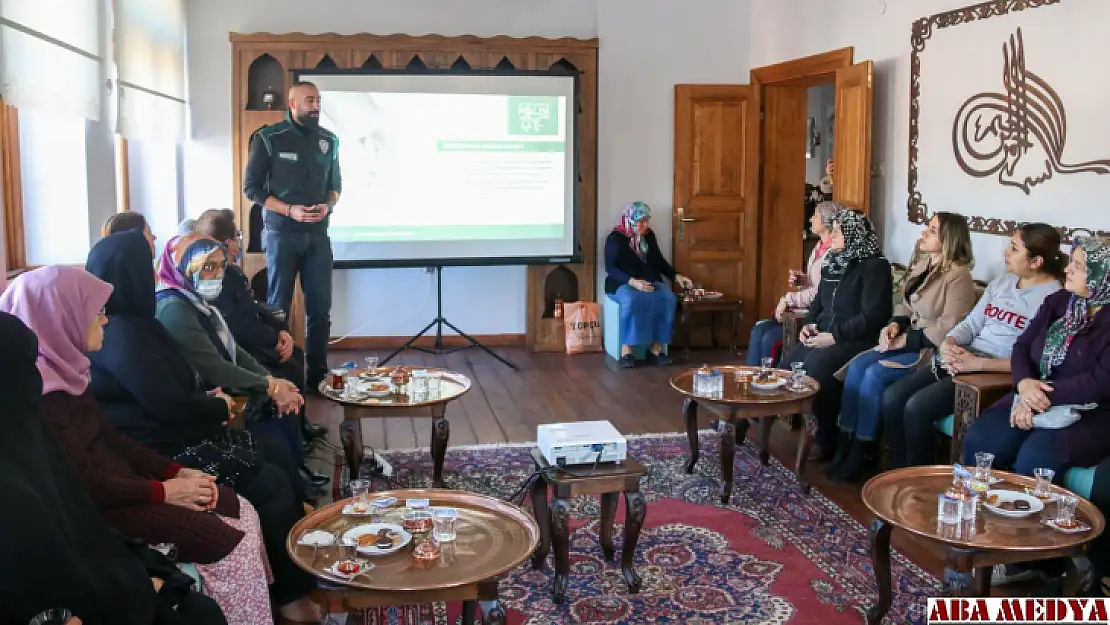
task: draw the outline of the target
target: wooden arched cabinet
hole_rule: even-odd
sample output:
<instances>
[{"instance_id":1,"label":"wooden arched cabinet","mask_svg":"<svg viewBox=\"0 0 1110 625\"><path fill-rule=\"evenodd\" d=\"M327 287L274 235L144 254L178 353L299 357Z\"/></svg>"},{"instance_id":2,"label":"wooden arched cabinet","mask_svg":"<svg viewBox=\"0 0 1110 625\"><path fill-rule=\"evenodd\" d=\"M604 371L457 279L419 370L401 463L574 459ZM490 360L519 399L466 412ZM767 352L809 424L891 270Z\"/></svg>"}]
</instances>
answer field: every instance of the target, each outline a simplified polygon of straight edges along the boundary
<instances>
[{"instance_id":1,"label":"wooden arched cabinet","mask_svg":"<svg viewBox=\"0 0 1110 625\"><path fill-rule=\"evenodd\" d=\"M286 94L293 70L333 67L339 69L366 68L402 68L417 63L429 68L486 69L510 66L517 69L537 70L570 65L580 71L578 154L577 214L582 262L575 264L529 266L526 291L526 343L531 351L560 351L565 348L562 321L546 314L548 275L557 271L555 281L574 285L576 298L590 302L596 298L596 248L598 39L445 36L304 34L236 33L230 34L233 58L233 126L232 131L235 210L245 238L244 271L251 277L266 264L260 247L261 214L242 193L242 179L250 137L259 127L279 121L285 116ZM290 320L295 338L303 345L304 329L303 300L298 287ZM570 272L576 280L569 279L565 272Z\"/></svg>"}]
</instances>

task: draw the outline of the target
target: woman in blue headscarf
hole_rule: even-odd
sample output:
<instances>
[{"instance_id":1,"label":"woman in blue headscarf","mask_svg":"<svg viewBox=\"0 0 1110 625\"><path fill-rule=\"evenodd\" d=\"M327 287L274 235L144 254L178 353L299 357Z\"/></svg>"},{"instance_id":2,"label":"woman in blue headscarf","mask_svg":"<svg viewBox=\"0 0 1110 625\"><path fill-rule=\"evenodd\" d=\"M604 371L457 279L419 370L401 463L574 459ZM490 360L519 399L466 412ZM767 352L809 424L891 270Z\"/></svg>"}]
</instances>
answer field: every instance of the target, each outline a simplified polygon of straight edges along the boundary
<instances>
[{"instance_id":1,"label":"woman in blue headscarf","mask_svg":"<svg viewBox=\"0 0 1110 625\"><path fill-rule=\"evenodd\" d=\"M684 276L677 274L673 266L663 257L654 233L649 226L650 208L642 202L634 202L623 209L620 222L609 235L605 243L606 293L620 305L620 321L621 367L628 368L635 366L633 347L639 345L649 345L648 359L661 366L671 362L664 352L664 346L670 343L673 334L674 318L677 300L672 288L663 282L665 278L686 288L692 287L692 282Z\"/></svg>"}]
</instances>

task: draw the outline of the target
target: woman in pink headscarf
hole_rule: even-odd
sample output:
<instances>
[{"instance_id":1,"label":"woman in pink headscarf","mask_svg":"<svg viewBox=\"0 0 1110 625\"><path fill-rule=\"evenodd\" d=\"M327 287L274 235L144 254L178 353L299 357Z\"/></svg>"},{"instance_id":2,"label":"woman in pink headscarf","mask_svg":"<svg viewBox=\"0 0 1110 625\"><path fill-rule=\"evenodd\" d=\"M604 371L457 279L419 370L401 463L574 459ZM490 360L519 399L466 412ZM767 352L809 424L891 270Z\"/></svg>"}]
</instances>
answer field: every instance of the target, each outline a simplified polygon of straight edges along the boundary
<instances>
[{"instance_id":1,"label":"woman in pink headscarf","mask_svg":"<svg viewBox=\"0 0 1110 625\"><path fill-rule=\"evenodd\" d=\"M195 562L205 584L204 591L219 603L230 623L266 625L273 623L267 588L268 568L256 513L252 506L229 489L217 486L212 476L177 464L120 434L104 417L95 398L89 390L91 362L84 354L100 350L107 320L103 310L114 288L83 270L66 266L48 266L18 276L0 297L0 309L19 318L39 336L37 366L43 380L42 417L61 446L106 521L124 533L153 544L172 543L177 547L180 561Z\"/></svg>"}]
</instances>

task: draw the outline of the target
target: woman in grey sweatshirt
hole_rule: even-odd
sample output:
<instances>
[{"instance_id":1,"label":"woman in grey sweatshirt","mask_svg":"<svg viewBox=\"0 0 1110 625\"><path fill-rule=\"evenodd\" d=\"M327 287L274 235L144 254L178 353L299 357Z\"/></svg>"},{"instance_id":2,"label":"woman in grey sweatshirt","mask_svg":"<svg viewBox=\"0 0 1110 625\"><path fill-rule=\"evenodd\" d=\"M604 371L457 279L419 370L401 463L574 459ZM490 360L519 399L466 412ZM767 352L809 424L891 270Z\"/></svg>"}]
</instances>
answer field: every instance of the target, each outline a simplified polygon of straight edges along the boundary
<instances>
[{"instance_id":1,"label":"woman in grey sweatshirt","mask_svg":"<svg viewBox=\"0 0 1110 625\"><path fill-rule=\"evenodd\" d=\"M935 456L935 423L954 413L955 386L951 376L960 373L1010 371L1010 354L1015 341L1036 313L1047 296L1062 288L1061 280L1068 258L1060 250L1060 234L1053 228L1040 222L1023 225L1014 235L1004 253L1007 273L991 282L971 313L951 330L940 347L931 367L923 368L887 388L883 396L883 426L893 468L932 464Z\"/></svg>"}]
</instances>

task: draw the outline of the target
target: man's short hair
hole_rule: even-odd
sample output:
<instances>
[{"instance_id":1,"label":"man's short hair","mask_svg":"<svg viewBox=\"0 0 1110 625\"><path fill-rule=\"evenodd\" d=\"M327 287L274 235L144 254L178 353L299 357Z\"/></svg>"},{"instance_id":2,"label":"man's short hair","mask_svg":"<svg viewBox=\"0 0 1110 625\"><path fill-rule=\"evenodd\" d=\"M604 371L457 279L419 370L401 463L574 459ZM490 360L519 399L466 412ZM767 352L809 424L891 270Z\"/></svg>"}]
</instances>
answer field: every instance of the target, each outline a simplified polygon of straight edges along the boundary
<instances>
[{"instance_id":1,"label":"man's short hair","mask_svg":"<svg viewBox=\"0 0 1110 625\"><path fill-rule=\"evenodd\" d=\"M238 234L238 229L235 222L235 213L230 209L208 209L198 217L194 226L194 232L211 238L217 241L223 242L236 238Z\"/></svg>"},{"instance_id":2,"label":"man's short hair","mask_svg":"<svg viewBox=\"0 0 1110 625\"><path fill-rule=\"evenodd\" d=\"M297 80L292 83L290 88L291 90L298 87L311 87L318 90L318 86L314 82L303 80Z\"/></svg>"}]
</instances>

